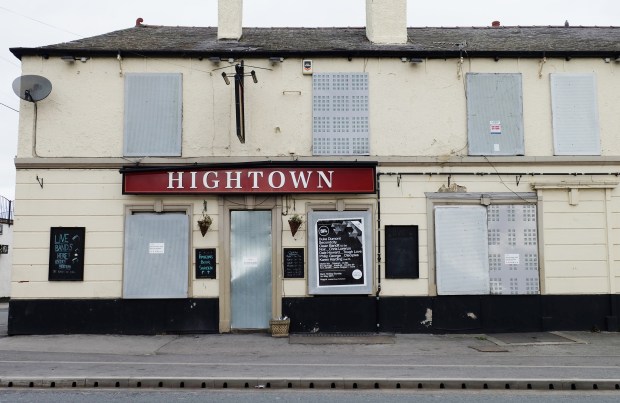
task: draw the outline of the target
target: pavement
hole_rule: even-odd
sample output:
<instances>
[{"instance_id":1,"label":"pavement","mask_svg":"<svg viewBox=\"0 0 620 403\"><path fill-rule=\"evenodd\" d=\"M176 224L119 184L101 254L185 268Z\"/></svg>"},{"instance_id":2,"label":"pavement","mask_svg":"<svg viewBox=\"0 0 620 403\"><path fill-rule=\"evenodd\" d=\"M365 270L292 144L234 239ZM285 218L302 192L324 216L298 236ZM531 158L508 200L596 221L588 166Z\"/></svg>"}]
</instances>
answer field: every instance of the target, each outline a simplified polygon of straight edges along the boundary
<instances>
[{"instance_id":1,"label":"pavement","mask_svg":"<svg viewBox=\"0 0 620 403\"><path fill-rule=\"evenodd\" d=\"M277 338L265 333L245 334L125 336L117 335L60 335L6 336L6 306L0 303L0 330L5 332L0 338L0 389L13 387L118 388L356 388L387 389L402 388L425 389L471 389L612 390L620 393L620 333L595 332L570 332L448 335L408 334L343 334L293 335Z\"/></svg>"}]
</instances>

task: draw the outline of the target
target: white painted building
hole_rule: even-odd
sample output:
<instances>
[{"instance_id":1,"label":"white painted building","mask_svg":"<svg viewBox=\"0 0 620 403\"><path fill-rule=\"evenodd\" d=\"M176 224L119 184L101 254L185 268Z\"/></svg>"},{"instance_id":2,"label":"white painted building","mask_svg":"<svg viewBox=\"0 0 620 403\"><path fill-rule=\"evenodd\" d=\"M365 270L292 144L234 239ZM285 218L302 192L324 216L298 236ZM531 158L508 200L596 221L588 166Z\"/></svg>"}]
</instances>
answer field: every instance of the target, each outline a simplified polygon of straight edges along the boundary
<instances>
[{"instance_id":1,"label":"white painted building","mask_svg":"<svg viewBox=\"0 0 620 403\"><path fill-rule=\"evenodd\" d=\"M43 76L54 85L50 96L34 105L24 101L20 108L14 252L9 333L111 333L214 332L268 328L269 318L291 317L291 331L394 331L398 332L511 331L586 329L618 330L620 275L620 197L619 184L620 27L535 27L405 28L405 0L367 1L367 28L241 28L241 1L220 1L219 28L191 28L142 25L83 40L36 48L13 48L12 53L22 60L23 74ZM296 214L302 218L301 228L294 235L287 221ZM197 223L205 214L213 221L203 237Z\"/></svg>"},{"instance_id":2,"label":"white painted building","mask_svg":"<svg viewBox=\"0 0 620 403\"><path fill-rule=\"evenodd\" d=\"M13 202L1 196L0 197L0 298L8 298L10 295L11 276L13 225Z\"/></svg>"}]
</instances>

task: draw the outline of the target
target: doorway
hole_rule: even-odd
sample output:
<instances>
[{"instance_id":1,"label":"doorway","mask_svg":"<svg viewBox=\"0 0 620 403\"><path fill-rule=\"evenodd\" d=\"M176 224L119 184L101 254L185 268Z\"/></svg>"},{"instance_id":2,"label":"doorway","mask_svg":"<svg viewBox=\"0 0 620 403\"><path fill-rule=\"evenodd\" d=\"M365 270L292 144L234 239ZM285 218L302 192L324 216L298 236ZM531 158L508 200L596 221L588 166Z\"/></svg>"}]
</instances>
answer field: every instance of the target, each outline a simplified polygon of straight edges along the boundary
<instances>
[{"instance_id":1,"label":"doorway","mask_svg":"<svg viewBox=\"0 0 620 403\"><path fill-rule=\"evenodd\" d=\"M231 329L235 330L254 329L268 329L272 313L272 211L230 211L230 268Z\"/></svg>"}]
</instances>

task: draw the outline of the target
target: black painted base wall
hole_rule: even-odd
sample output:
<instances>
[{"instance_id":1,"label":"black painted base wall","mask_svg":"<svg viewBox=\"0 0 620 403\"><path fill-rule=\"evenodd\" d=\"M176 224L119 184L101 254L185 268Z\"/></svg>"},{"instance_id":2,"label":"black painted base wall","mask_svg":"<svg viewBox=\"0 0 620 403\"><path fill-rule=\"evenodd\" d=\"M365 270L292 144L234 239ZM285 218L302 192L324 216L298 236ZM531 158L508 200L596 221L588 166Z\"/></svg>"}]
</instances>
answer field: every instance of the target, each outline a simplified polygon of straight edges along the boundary
<instances>
[{"instance_id":1,"label":"black painted base wall","mask_svg":"<svg viewBox=\"0 0 620 403\"><path fill-rule=\"evenodd\" d=\"M319 296L303 298L283 298L283 314L291 318L291 332L372 332L376 331L402 333L477 333L522 332L561 330L588 330L619 331L620 295L555 295L499 296L488 295L484 296L390 297L348 296ZM219 299L133 300L116 299L112 300L9 300L8 335L41 334L159 334L217 333L219 329Z\"/></svg>"},{"instance_id":2,"label":"black painted base wall","mask_svg":"<svg viewBox=\"0 0 620 403\"><path fill-rule=\"evenodd\" d=\"M41 334L127 334L132 335L206 333L217 333L219 329L219 299L129 300L125 299L103 300L75 300L9 300L8 335Z\"/></svg>"},{"instance_id":3,"label":"black painted base wall","mask_svg":"<svg viewBox=\"0 0 620 403\"><path fill-rule=\"evenodd\" d=\"M305 298L283 298L283 313L291 318L291 332L371 332L376 331L402 333L474 333L523 332L565 330L591 330L618 331L618 318L620 311L620 295L538 295L508 296L487 295L483 296L393 297L383 297L378 300L374 297L362 296L320 296Z\"/></svg>"}]
</instances>

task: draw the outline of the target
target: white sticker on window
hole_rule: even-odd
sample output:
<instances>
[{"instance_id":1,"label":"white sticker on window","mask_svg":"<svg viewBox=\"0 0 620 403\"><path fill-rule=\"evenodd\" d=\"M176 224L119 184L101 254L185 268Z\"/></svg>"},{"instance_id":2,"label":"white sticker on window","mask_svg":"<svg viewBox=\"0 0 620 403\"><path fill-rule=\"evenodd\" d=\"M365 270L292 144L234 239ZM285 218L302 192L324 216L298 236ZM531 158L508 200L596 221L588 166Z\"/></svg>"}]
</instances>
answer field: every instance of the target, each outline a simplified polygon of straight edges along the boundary
<instances>
[{"instance_id":1,"label":"white sticker on window","mask_svg":"<svg viewBox=\"0 0 620 403\"><path fill-rule=\"evenodd\" d=\"M247 257L243 258L243 266L248 267L246 268L258 267L258 258L256 257Z\"/></svg>"},{"instance_id":2,"label":"white sticker on window","mask_svg":"<svg viewBox=\"0 0 620 403\"><path fill-rule=\"evenodd\" d=\"M506 265L518 265L520 262L520 255L518 254L505 254L504 259Z\"/></svg>"},{"instance_id":3,"label":"white sticker on window","mask_svg":"<svg viewBox=\"0 0 620 403\"><path fill-rule=\"evenodd\" d=\"M494 150L495 152L499 152L500 150L500 145L498 144L494 144Z\"/></svg>"},{"instance_id":4,"label":"white sticker on window","mask_svg":"<svg viewBox=\"0 0 620 403\"><path fill-rule=\"evenodd\" d=\"M149 243L149 254L164 254L165 252L165 243Z\"/></svg>"}]
</instances>

